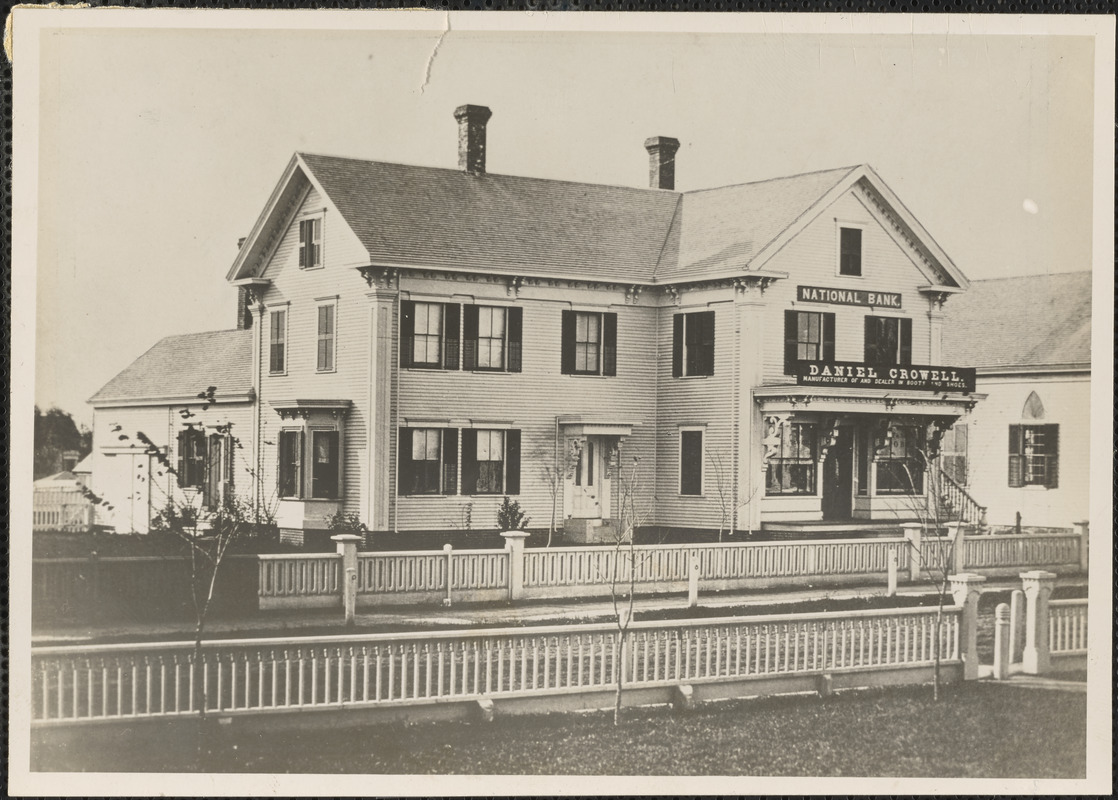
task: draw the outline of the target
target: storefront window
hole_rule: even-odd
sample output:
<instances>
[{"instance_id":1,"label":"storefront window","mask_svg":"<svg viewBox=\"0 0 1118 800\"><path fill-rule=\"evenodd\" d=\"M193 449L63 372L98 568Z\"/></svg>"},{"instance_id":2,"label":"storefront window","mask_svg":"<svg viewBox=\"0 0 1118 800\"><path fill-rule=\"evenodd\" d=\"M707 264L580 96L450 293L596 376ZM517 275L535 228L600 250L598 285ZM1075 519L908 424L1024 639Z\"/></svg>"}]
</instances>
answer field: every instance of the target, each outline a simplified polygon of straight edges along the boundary
<instances>
[{"instance_id":1,"label":"storefront window","mask_svg":"<svg viewBox=\"0 0 1118 800\"><path fill-rule=\"evenodd\" d=\"M920 449L922 444L923 430L920 426L898 426L892 429L892 436L885 445L885 452L878 456L876 490L879 495L895 494L900 495L923 495L924 477L924 462Z\"/></svg>"},{"instance_id":2,"label":"storefront window","mask_svg":"<svg viewBox=\"0 0 1118 800\"><path fill-rule=\"evenodd\" d=\"M785 422L780 426L778 451L770 458L767 469L766 495L812 495L816 493L817 433L815 424Z\"/></svg>"}]
</instances>

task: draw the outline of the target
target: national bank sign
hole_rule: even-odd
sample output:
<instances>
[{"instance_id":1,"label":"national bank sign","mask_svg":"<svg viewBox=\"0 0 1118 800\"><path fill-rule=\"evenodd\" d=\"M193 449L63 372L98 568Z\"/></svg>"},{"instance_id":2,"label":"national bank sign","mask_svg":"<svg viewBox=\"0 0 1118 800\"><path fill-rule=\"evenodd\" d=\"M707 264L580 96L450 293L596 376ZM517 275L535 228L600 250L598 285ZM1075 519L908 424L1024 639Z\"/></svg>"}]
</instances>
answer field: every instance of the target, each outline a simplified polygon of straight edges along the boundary
<instances>
[{"instance_id":1,"label":"national bank sign","mask_svg":"<svg viewBox=\"0 0 1118 800\"><path fill-rule=\"evenodd\" d=\"M799 285L797 289L797 297L798 301L874 307L897 309L902 309L902 295L898 293L857 289L856 290L808 286Z\"/></svg>"},{"instance_id":2,"label":"national bank sign","mask_svg":"<svg viewBox=\"0 0 1118 800\"><path fill-rule=\"evenodd\" d=\"M975 369L945 366L905 365L875 365L859 362L817 361L812 362L802 361L797 363L797 384L863 388L886 388L916 390L973 392L975 388Z\"/></svg>"}]
</instances>

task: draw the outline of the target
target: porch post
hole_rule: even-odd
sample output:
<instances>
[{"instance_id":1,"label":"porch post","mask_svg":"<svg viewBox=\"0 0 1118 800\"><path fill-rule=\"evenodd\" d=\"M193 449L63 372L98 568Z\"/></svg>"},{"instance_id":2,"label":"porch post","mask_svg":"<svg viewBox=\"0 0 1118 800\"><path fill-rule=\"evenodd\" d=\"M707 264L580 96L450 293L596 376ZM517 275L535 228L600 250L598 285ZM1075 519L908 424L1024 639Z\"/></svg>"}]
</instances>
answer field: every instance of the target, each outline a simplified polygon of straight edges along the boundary
<instances>
[{"instance_id":1,"label":"porch post","mask_svg":"<svg viewBox=\"0 0 1118 800\"><path fill-rule=\"evenodd\" d=\"M377 285L366 295L370 301L370 330L368 404L367 416L370 432L367 443L367 471L364 477L364 514L366 523L371 530L389 530L394 527L389 518L391 487L394 483L395 471L392 456L396 436L391 423L392 398L396 390L393 351L393 340L397 326L394 319L398 292L390 286L391 278L375 278L370 275L370 279L375 283L382 280L387 286Z\"/></svg>"},{"instance_id":2,"label":"porch post","mask_svg":"<svg viewBox=\"0 0 1118 800\"><path fill-rule=\"evenodd\" d=\"M962 656L964 661L964 680L976 680L978 675L977 632L977 606L980 592L979 585L986 580L985 576L969 573L949 575L951 592L956 606L963 607L962 626L960 632Z\"/></svg>"},{"instance_id":3,"label":"porch post","mask_svg":"<svg viewBox=\"0 0 1118 800\"><path fill-rule=\"evenodd\" d=\"M752 390L761 383L766 335L764 324L763 282L756 278L740 278L735 281L734 309L738 330L734 339L737 352L736 383L737 405L733 410L736 438L734 442L735 488L733 499L734 509L732 524L735 530L747 529L751 531L761 527L760 508L764 493L764 474L762 438L763 418L759 408L753 399Z\"/></svg>"},{"instance_id":4,"label":"porch post","mask_svg":"<svg viewBox=\"0 0 1118 800\"><path fill-rule=\"evenodd\" d=\"M1049 658L1048 602L1057 577L1055 573L1038 570L1020 574L1026 601L1026 638L1022 661L1024 673L1033 674L1041 674L1048 671L1050 665Z\"/></svg>"}]
</instances>

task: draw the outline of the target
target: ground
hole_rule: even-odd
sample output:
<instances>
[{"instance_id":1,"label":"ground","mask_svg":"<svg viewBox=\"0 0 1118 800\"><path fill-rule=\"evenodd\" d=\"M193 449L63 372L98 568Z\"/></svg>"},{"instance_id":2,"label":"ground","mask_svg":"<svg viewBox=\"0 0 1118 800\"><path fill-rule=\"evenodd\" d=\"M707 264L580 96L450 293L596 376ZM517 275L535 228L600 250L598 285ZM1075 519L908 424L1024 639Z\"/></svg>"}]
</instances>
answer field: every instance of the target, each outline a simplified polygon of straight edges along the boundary
<instances>
[{"instance_id":1,"label":"ground","mask_svg":"<svg viewBox=\"0 0 1118 800\"><path fill-rule=\"evenodd\" d=\"M615 727L609 712L505 718L491 722L398 724L352 729L211 738L216 752L206 766L207 771L266 773L689 775L1025 778L1081 778L1085 776L1086 695L982 682L945 688L943 700L933 703L930 686L850 692L823 699L812 696L776 697L709 704L681 717L662 707L627 710L622 725ZM79 746L33 748L33 770L188 771L197 767L191 746L171 747L152 736L123 748L114 738L94 735Z\"/></svg>"}]
</instances>

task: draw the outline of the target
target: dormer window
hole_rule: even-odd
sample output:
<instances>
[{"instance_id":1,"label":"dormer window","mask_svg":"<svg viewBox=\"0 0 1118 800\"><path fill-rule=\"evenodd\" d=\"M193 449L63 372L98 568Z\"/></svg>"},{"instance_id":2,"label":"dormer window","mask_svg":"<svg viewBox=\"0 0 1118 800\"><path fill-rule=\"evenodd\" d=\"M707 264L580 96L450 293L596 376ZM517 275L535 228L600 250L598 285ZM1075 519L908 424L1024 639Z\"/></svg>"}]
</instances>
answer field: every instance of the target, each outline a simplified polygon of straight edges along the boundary
<instances>
[{"instance_id":1,"label":"dormer window","mask_svg":"<svg viewBox=\"0 0 1118 800\"><path fill-rule=\"evenodd\" d=\"M862 276L862 229L855 227L844 227L839 227L839 274L845 276Z\"/></svg>"},{"instance_id":2,"label":"dormer window","mask_svg":"<svg viewBox=\"0 0 1118 800\"><path fill-rule=\"evenodd\" d=\"M299 265L301 269L317 268L322 266L322 250L321 241L322 221L321 216L299 220Z\"/></svg>"}]
</instances>

